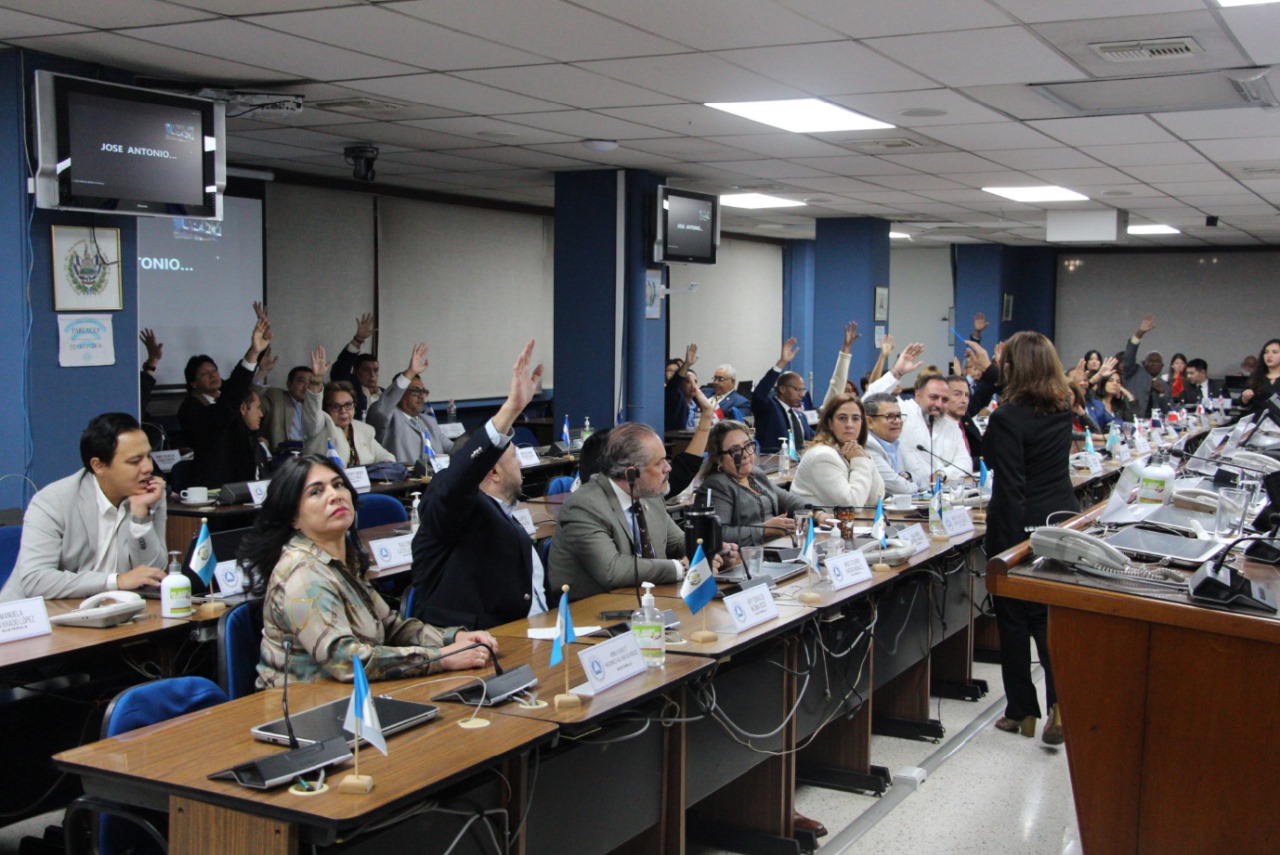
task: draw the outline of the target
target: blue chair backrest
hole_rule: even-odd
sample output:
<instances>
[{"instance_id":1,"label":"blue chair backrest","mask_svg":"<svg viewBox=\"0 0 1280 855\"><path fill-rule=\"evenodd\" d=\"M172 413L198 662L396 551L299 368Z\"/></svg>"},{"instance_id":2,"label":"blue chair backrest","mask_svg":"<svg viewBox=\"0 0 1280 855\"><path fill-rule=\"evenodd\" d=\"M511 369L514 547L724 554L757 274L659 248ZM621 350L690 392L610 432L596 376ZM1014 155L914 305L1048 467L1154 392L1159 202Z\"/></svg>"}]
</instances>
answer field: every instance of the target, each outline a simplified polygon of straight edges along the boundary
<instances>
[{"instance_id":1,"label":"blue chair backrest","mask_svg":"<svg viewBox=\"0 0 1280 855\"><path fill-rule=\"evenodd\" d=\"M218 683L229 699L233 700L256 692L257 665L260 659L260 649L263 625L262 601L252 601L239 604L222 615L219 620L217 634L217 655Z\"/></svg>"},{"instance_id":2,"label":"blue chair backrest","mask_svg":"<svg viewBox=\"0 0 1280 855\"><path fill-rule=\"evenodd\" d=\"M111 737L195 711L208 708L227 701L227 696L215 683L204 677L190 676L158 680L128 688L115 697L108 708L103 724L102 737Z\"/></svg>"},{"instance_id":3,"label":"blue chair backrest","mask_svg":"<svg viewBox=\"0 0 1280 855\"><path fill-rule=\"evenodd\" d=\"M406 618L413 617L413 608L415 597L416 588L411 585L406 591L402 599L400 612L402 617Z\"/></svg>"},{"instance_id":4,"label":"blue chair backrest","mask_svg":"<svg viewBox=\"0 0 1280 855\"><path fill-rule=\"evenodd\" d=\"M22 526L5 526L0 528L0 588L4 585L14 568L20 545L22 530Z\"/></svg>"},{"instance_id":5,"label":"blue chair backrest","mask_svg":"<svg viewBox=\"0 0 1280 855\"><path fill-rule=\"evenodd\" d=\"M536 447L538 444L536 436L531 429L523 426L515 426L513 429L513 437L512 441L519 447Z\"/></svg>"},{"instance_id":6,"label":"blue chair backrest","mask_svg":"<svg viewBox=\"0 0 1280 855\"><path fill-rule=\"evenodd\" d=\"M553 495L570 492L575 478L568 476L559 476L552 479L547 488L547 495Z\"/></svg>"},{"instance_id":7,"label":"blue chair backrest","mask_svg":"<svg viewBox=\"0 0 1280 855\"><path fill-rule=\"evenodd\" d=\"M370 528L382 525L407 522L409 517L401 500L388 495L369 493L360 495L357 500L357 512L359 516L359 527L364 528Z\"/></svg>"}]
</instances>

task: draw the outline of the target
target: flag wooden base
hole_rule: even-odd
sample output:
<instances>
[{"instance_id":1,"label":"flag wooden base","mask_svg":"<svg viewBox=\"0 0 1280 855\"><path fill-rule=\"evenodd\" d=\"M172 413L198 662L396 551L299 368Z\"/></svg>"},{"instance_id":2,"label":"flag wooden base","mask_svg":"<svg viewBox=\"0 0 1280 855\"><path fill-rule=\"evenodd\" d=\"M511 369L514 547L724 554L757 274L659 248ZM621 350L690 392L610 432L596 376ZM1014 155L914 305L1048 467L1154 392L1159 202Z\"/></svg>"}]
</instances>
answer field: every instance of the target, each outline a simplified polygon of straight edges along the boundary
<instances>
[{"instance_id":1,"label":"flag wooden base","mask_svg":"<svg viewBox=\"0 0 1280 855\"><path fill-rule=\"evenodd\" d=\"M822 597L818 594L810 590L806 590L798 594L796 598L798 601L807 605L812 605L821 603Z\"/></svg>"},{"instance_id":2,"label":"flag wooden base","mask_svg":"<svg viewBox=\"0 0 1280 855\"><path fill-rule=\"evenodd\" d=\"M938 534L931 534L929 540L934 543L950 543L950 536L944 533Z\"/></svg>"},{"instance_id":3,"label":"flag wooden base","mask_svg":"<svg viewBox=\"0 0 1280 855\"><path fill-rule=\"evenodd\" d=\"M977 511L972 514L972 521L976 524L985 524L987 515L985 511Z\"/></svg>"},{"instance_id":4,"label":"flag wooden base","mask_svg":"<svg viewBox=\"0 0 1280 855\"><path fill-rule=\"evenodd\" d=\"M569 708L579 708L582 704L581 698L575 694L566 692L556 694L554 698L554 705L557 710Z\"/></svg>"},{"instance_id":5,"label":"flag wooden base","mask_svg":"<svg viewBox=\"0 0 1280 855\"><path fill-rule=\"evenodd\" d=\"M880 562L871 565L871 570L876 573L890 572L891 568L887 563Z\"/></svg>"},{"instance_id":6,"label":"flag wooden base","mask_svg":"<svg viewBox=\"0 0 1280 855\"><path fill-rule=\"evenodd\" d=\"M695 643L714 643L719 640L719 636L717 632L705 629L694 631L690 636L690 640Z\"/></svg>"},{"instance_id":7,"label":"flag wooden base","mask_svg":"<svg viewBox=\"0 0 1280 855\"><path fill-rule=\"evenodd\" d=\"M370 793L374 787L374 782L372 776L364 775L349 774L344 777L339 786L339 792L345 794L357 794L362 795Z\"/></svg>"},{"instance_id":8,"label":"flag wooden base","mask_svg":"<svg viewBox=\"0 0 1280 855\"><path fill-rule=\"evenodd\" d=\"M218 618L224 612L229 608L225 602L217 601L203 603L193 611L192 617L199 620L209 620Z\"/></svg>"}]
</instances>

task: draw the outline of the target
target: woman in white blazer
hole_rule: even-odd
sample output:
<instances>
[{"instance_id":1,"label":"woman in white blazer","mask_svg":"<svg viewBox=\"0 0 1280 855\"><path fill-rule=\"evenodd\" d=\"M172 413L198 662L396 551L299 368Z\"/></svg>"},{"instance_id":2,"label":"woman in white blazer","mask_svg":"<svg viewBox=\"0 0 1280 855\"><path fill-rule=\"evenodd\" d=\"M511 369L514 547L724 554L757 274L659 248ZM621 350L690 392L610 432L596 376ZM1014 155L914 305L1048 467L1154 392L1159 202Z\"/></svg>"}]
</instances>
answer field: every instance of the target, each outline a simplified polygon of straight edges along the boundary
<instances>
[{"instance_id":1,"label":"woman in white blazer","mask_svg":"<svg viewBox=\"0 0 1280 855\"><path fill-rule=\"evenodd\" d=\"M867 435L867 421L861 399L849 394L839 394L828 399L821 412L815 437L809 442L797 468L791 488L792 494L815 506L847 506L860 507L873 506L884 495L884 483L865 447Z\"/></svg>"},{"instance_id":2,"label":"woman in white blazer","mask_svg":"<svg viewBox=\"0 0 1280 855\"><path fill-rule=\"evenodd\" d=\"M304 448L306 452L327 455L328 443L332 443L345 467L363 466L381 462L395 462L395 457L376 441L374 428L354 418L356 397L354 387L348 382L340 381L323 384L323 377L329 366L323 347L317 347L312 354L312 374L303 405Z\"/></svg>"}]
</instances>

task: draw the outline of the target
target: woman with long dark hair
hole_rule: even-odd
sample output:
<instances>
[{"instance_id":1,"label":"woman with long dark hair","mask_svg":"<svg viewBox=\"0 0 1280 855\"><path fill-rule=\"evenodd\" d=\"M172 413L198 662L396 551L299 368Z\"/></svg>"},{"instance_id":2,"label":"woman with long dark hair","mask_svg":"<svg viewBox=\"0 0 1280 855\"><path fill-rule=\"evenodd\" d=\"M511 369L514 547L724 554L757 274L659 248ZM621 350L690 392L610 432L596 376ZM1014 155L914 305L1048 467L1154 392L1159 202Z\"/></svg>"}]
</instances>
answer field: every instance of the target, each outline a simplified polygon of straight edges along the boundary
<instances>
[{"instance_id":1,"label":"woman with long dark hair","mask_svg":"<svg viewBox=\"0 0 1280 855\"><path fill-rule=\"evenodd\" d=\"M1004 387L999 408L991 415L984 441L987 463L996 475L988 511L987 554L993 556L1026 540L1028 529L1052 524L1056 514L1079 511L1071 481L1069 463L1072 441L1072 392L1052 344L1041 334L1027 331L1017 333L1004 345L1000 365ZM1002 597L994 597L1001 645L1001 668L1007 700L1005 714L995 723L998 729L1031 737L1041 713L1031 673L1030 642L1034 638L1044 672L1049 716L1041 739L1050 745L1064 741L1047 643L1047 605Z\"/></svg>"},{"instance_id":2,"label":"woman with long dark hair","mask_svg":"<svg viewBox=\"0 0 1280 855\"><path fill-rule=\"evenodd\" d=\"M791 489L791 494L806 502L821 506L847 506L862 507L875 504L884 494L884 483L865 447L868 427L864 407L859 397L849 394L837 394L828 398L821 411L814 439L809 442L797 468Z\"/></svg>"},{"instance_id":3,"label":"woman with long dark hair","mask_svg":"<svg viewBox=\"0 0 1280 855\"><path fill-rule=\"evenodd\" d=\"M258 687L276 686L286 668L293 679L308 682L325 676L345 682L353 679L353 659L360 658L369 679L392 679L442 670L462 670L484 666L498 643L490 634L454 628L440 629L396 614L365 579L370 560L355 530L354 491L343 470L325 456L310 454L285 460L274 476L253 529L241 542L238 557L249 573L251 592L265 596Z\"/></svg>"},{"instance_id":4,"label":"woman with long dark hair","mask_svg":"<svg viewBox=\"0 0 1280 855\"><path fill-rule=\"evenodd\" d=\"M1240 403L1254 413L1261 412L1272 395L1280 394L1280 339L1272 338L1264 344L1259 354L1257 364L1241 396Z\"/></svg>"}]
</instances>

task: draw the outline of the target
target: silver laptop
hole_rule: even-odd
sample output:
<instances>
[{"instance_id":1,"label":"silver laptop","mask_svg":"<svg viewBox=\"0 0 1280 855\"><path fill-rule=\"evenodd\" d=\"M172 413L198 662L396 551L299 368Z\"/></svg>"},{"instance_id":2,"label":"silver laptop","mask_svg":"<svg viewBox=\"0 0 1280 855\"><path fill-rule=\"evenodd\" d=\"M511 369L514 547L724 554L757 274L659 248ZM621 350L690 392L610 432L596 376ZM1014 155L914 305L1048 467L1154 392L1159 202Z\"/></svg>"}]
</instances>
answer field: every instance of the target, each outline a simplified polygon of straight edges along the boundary
<instances>
[{"instance_id":1,"label":"silver laptop","mask_svg":"<svg viewBox=\"0 0 1280 855\"><path fill-rule=\"evenodd\" d=\"M1196 530L1192 523L1197 521L1203 530L1212 534L1216 524L1216 515L1211 513L1199 512L1170 505L1162 505L1146 517L1143 522L1147 524L1155 524L1194 534Z\"/></svg>"},{"instance_id":2,"label":"silver laptop","mask_svg":"<svg viewBox=\"0 0 1280 855\"><path fill-rule=\"evenodd\" d=\"M1154 562L1164 562L1181 567L1195 567L1215 557L1226 545L1215 540L1202 540L1129 526L1104 539L1108 544L1139 561Z\"/></svg>"},{"instance_id":3,"label":"silver laptop","mask_svg":"<svg viewBox=\"0 0 1280 855\"><path fill-rule=\"evenodd\" d=\"M350 703L350 698L342 698L291 716L294 734L299 745L310 745L337 736L345 736L349 745L354 745L355 737L342 729ZM439 708L433 705L381 696L373 696L375 710L384 735L390 735L431 720L438 716ZM257 740L286 746L290 744L288 728L283 717L251 728L251 733Z\"/></svg>"}]
</instances>

